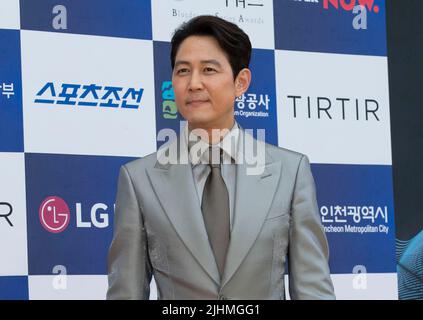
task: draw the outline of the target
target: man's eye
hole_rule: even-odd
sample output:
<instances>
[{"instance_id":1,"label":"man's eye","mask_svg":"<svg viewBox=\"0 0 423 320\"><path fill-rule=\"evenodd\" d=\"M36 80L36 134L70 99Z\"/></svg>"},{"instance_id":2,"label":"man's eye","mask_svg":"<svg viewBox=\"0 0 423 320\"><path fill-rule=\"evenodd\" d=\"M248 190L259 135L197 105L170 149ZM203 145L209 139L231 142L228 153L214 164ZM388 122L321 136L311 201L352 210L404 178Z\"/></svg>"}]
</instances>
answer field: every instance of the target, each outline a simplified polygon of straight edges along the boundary
<instances>
[{"instance_id":1,"label":"man's eye","mask_svg":"<svg viewBox=\"0 0 423 320\"><path fill-rule=\"evenodd\" d=\"M205 70L205 72L212 72L217 71L213 68L211 67L207 67L203 70Z\"/></svg>"},{"instance_id":2,"label":"man's eye","mask_svg":"<svg viewBox=\"0 0 423 320\"><path fill-rule=\"evenodd\" d=\"M186 68L182 68L177 70L177 74L183 74L188 72L188 69Z\"/></svg>"}]
</instances>

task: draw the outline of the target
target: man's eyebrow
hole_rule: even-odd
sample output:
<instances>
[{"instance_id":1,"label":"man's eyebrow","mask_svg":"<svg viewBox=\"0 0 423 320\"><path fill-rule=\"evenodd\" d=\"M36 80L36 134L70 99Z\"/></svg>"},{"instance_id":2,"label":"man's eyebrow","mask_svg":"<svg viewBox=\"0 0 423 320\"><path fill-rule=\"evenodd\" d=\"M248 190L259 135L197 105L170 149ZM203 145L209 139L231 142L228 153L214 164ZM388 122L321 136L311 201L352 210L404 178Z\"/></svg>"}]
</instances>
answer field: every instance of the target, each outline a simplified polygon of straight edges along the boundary
<instances>
[{"instance_id":1,"label":"man's eyebrow","mask_svg":"<svg viewBox=\"0 0 423 320\"><path fill-rule=\"evenodd\" d=\"M211 60L201 60L200 62L203 64L213 64L219 67L221 67L221 63L218 61L214 59L209 59ZM177 61L176 61L174 66L175 68L180 65L190 65L192 64L188 61L183 60L179 60Z\"/></svg>"},{"instance_id":2,"label":"man's eyebrow","mask_svg":"<svg viewBox=\"0 0 423 320\"><path fill-rule=\"evenodd\" d=\"M206 64L213 64L220 67L221 66L220 62L214 59L209 59L211 60L202 60L201 63Z\"/></svg>"}]
</instances>

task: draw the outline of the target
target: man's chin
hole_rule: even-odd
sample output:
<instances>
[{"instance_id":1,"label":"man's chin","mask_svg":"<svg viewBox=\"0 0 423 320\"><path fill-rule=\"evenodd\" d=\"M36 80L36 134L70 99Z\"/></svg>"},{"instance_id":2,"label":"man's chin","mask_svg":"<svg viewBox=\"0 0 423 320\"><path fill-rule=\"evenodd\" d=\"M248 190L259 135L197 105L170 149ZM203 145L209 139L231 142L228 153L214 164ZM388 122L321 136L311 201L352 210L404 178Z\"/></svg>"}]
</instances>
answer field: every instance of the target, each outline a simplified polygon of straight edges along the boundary
<instances>
[{"instance_id":1,"label":"man's chin","mask_svg":"<svg viewBox=\"0 0 423 320\"><path fill-rule=\"evenodd\" d=\"M199 128L208 128L210 125L210 120L204 119L197 119L193 120L187 120L190 129Z\"/></svg>"},{"instance_id":2,"label":"man's chin","mask_svg":"<svg viewBox=\"0 0 423 320\"><path fill-rule=\"evenodd\" d=\"M210 117L209 117L203 113L204 114L192 115L191 113L190 117L186 117L185 119L186 119L190 126L195 127L209 127L210 123L214 123L214 119Z\"/></svg>"}]
</instances>

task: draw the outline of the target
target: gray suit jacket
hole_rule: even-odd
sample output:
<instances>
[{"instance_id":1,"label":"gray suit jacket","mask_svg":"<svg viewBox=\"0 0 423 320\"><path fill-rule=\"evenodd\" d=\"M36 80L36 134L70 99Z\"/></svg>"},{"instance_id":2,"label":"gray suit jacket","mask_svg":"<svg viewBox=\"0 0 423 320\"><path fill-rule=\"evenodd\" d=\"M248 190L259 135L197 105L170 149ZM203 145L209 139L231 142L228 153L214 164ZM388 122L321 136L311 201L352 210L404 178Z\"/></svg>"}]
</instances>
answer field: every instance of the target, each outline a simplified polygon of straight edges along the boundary
<instances>
[{"instance_id":1,"label":"gray suit jacket","mask_svg":"<svg viewBox=\"0 0 423 320\"><path fill-rule=\"evenodd\" d=\"M121 166L119 179L114 221L114 237L110 248L108 260L108 272L109 288L107 294L107 299L148 299L152 274L156 281L159 299L285 299L284 271L288 259L290 295L292 299L334 299L334 293L328 265L328 246L320 220L315 193L315 186L307 157L299 153L276 147L256 140L242 130L240 142L251 139L265 148L265 161L256 164L264 169L260 175L247 175L248 161L237 165L234 220L224 273L221 280L207 236L195 187L190 164L164 164L157 160L164 155L155 153ZM180 143L181 139L175 139L168 147ZM183 157L184 150L177 156Z\"/></svg>"}]
</instances>

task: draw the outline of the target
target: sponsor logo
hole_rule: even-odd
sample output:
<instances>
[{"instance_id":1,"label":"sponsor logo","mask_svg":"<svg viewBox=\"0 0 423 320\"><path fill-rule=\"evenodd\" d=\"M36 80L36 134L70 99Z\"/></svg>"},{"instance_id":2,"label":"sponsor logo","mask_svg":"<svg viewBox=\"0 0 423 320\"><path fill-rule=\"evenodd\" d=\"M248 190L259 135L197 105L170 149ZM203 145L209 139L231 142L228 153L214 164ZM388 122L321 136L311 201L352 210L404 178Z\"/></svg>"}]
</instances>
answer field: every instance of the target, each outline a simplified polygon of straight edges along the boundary
<instances>
[{"instance_id":1,"label":"sponsor logo","mask_svg":"<svg viewBox=\"0 0 423 320\"><path fill-rule=\"evenodd\" d=\"M106 211L109 207L103 203L96 203L91 206L90 215L89 219L84 219L83 214L83 208L82 203L79 202L75 203L75 210L73 215L67 203L62 198L55 196L50 196L43 201L39 209L40 224L48 231L54 233L59 233L65 230L68 226L72 216L75 216L77 228L89 228L93 227L100 228L105 228L109 226L109 215Z\"/></svg>"},{"instance_id":2,"label":"sponsor logo","mask_svg":"<svg viewBox=\"0 0 423 320\"><path fill-rule=\"evenodd\" d=\"M373 99L358 99L342 97L332 98L320 96L316 97L293 95L287 95L288 108L292 110L292 114L294 118L320 119L331 120L380 121L379 104L377 100Z\"/></svg>"},{"instance_id":3,"label":"sponsor logo","mask_svg":"<svg viewBox=\"0 0 423 320\"><path fill-rule=\"evenodd\" d=\"M0 83L0 94L6 96L8 100L9 98L15 94L14 89L14 83L12 83L8 84L3 82L4 83Z\"/></svg>"},{"instance_id":4,"label":"sponsor logo","mask_svg":"<svg viewBox=\"0 0 423 320\"><path fill-rule=\"evenodd\" d=\"M39 209L39 216L41 224L47 231L54 233L59 233L65 230L69 224L70 218L70 211L68 206L65 201L61 198L56 196L52 196L45 199L42 203Z\"/></svg>"},{"instance_id":5,"label":"sponsor logo","mask_svg":"<svg viewBox=\"0 0 423 320\"><path fill-rule=\"evenodd\" d=\"M246 118L251 117L256 117L260 118L265 117L269 117L269 105L270 99L268 94L246 93L248 94L242 94L242 96L236 98L235 105L236 109L234 112L235 116L244 117Z\"/></svg>"},{"instance_id":6,"label":"sponsor logo","mask_svg":"<svg viewBox=\"0 0 423 320\"><path fill-rule=\"evenodd\" d=\"M90 85L63 83L57 86L52 82L47 82L38 92L34 101L34 103L41 104L47 104L68 105L77 106L100 107L136 109L141 108L140 104L144 90L143 88L126 88L114 86L103 86L95 84L88 84Z\"/></svg>"},{"instance_id":7,"label":"sponsor logo","mask_svg":"<svg viewBox=\"0 0 423 320\"><path fill-rule=\"evenodd\" d=\"M13 208L11 204L6 202L0 202L0 219L3 218L5 219L8 224L12 227L13 227L13 225L10 219L11 218L9 218L13 211Z\"/></svg>"},{"instance_id":8,"label":"sponsor logo","mask_svg":"<svg viewBox=\"0 0 423 320\"><path fill-rule=\"evenodd\" d=\"M263 3L260 3L260 1L254 1L236 0L225 0L225 3L226 7L235 6L236 8L240 8L239 7L244 9L247 7L245 6L258 7L263 7Z\"/></svg>"},{"instance_id":9,"label":"sponsor logo","mask_svg":"<svg viewBox=\"0 0 423 320\"><path fill-rule=\"evenodd\" d=\"M389 230L388 221L388 210L387 206L349 206L336 204L338 205L321 206L320 208L321 220L324 225L325 232L332 233L344 232L349 233L381 233L388 234Z\"/></svg>"},{"instance_id":10,"label":"sponsor logo","mask_svg":"<svg viewBox=\"0 0 423 320\"><path fill-rule=\"evenodd\" d=\"M329 8L338 10L353 11L355 6L360 6L364 7L370 12L379 13L380 9L379 6L378 6L374 4L375 0L323 0L323 8L329 10Z\"/></svg>"},{"instance_id":11,"label":"sponsor logo","mask_svg":"<svg viewBox=\"0 0 423 320\"><path fill-rule=\"evenodd\" d=\"M261 16L244 15L242 14L236 16L224 14L218 11L213 13L217 16L229 21L233 23L246 24L265 24L265 19ZM253 10L264 8L264 4L259 0L250 1L242 0L225 0L224 4L226 8L248 9ZM172 8L172 12L171 16L175 18L180 18L188 20L202 13L201 12L187 11L182 10L178 8ZM181 0L175 0L176 4L182 2ZM258 12L254 11L253 13L255 14Z\"/></svg>"},{"instance_id":12,"label":"sponsor logo","mask_svg":"<svg viewBox=\"0 0 423 320\"><path fill-rule=\"evenodd\" d=\"M166 119L177 119L178 117L178 112L177 107L175 101L174 93L171 81L163 81L162 84L161 88L162 96L162 110L163 118Z\"/></svg>"}]
</instances>

